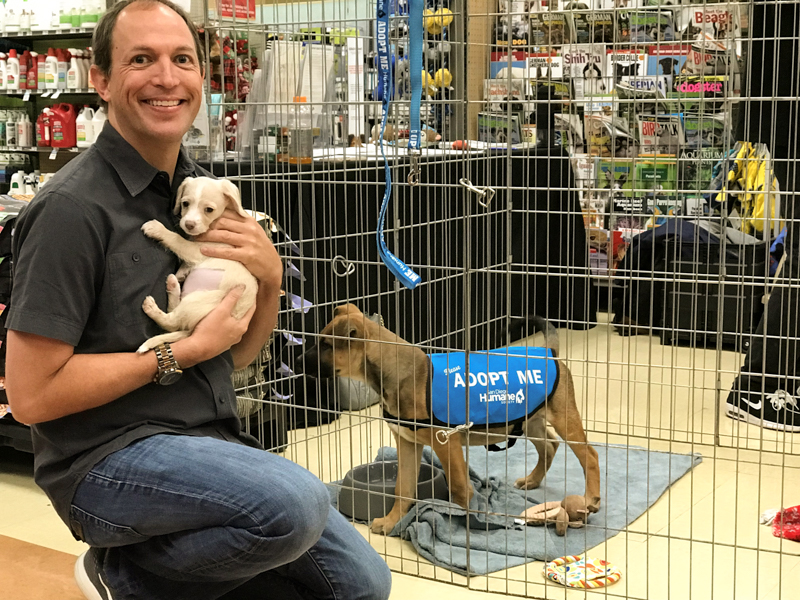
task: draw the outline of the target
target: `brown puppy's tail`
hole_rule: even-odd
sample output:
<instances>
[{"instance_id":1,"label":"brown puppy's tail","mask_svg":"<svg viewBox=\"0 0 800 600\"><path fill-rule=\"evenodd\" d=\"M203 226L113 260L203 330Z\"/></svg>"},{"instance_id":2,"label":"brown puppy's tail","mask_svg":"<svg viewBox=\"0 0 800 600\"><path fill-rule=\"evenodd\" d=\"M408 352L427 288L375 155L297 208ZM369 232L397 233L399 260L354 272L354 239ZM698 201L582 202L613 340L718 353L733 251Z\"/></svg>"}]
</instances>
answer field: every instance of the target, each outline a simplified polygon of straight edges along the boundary
<instances>
[{"instance_id":1,"label":"brown puppy's tail","mask_svg":"<svg viewBox=\"0 0 800 600\"><path fill-rule=\"evenodd\" d=\"M524 319L513 318L505 331L501 336L501 341L497 346L507 345L513 342L533 335L538 332L544 333L545 338L544 348L548 348L552 351L553 355L557 357L559 353L559 339L557 329L548 321L544 318L539 316L532 316Z\"/></svg>"}]
</instances>

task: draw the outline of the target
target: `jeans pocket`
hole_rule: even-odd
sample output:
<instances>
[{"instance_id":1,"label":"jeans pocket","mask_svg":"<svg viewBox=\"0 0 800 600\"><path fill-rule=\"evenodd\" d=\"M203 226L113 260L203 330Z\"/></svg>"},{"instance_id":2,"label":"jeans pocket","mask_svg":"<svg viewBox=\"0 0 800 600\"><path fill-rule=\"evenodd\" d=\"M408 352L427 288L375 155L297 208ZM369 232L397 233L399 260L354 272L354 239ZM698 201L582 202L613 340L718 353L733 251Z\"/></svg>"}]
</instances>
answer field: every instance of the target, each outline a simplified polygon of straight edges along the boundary
<instances>
[{"instance_id":1,"label":"jeans pocket","mask_svg":"<svg viewBox=\"0 0 800 600\"><path fill-rule=\"evenodd\" d=\"M70 525L75 535L83 541L92 547L107 548L133 544L148 540L148 536L140 534L130 527L110 522L72 505L70 511Z\"/></svg>"}]
</instances>

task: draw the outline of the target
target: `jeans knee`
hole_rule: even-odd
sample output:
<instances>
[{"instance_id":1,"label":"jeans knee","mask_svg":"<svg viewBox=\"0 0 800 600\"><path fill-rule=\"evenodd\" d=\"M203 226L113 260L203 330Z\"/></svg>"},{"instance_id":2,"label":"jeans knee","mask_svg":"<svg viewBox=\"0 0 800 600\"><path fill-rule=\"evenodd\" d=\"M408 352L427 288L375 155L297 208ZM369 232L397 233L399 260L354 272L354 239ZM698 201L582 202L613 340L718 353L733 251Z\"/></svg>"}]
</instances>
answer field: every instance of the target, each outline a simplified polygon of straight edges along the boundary
<instances>
[{"instance_id":1,"label":"jeans knee","mask_svg":"<svg viewBox=\"0 0 800 600\"><path fill-rule=\"evenodd\" d=\"M357 594L353 594L350 598L357 598L360 600L388 600L391 591L392 583L392 574L386 562L376 553L365 561L360 577L362 584L361 588Z\"/></svg>"}]
</instances>

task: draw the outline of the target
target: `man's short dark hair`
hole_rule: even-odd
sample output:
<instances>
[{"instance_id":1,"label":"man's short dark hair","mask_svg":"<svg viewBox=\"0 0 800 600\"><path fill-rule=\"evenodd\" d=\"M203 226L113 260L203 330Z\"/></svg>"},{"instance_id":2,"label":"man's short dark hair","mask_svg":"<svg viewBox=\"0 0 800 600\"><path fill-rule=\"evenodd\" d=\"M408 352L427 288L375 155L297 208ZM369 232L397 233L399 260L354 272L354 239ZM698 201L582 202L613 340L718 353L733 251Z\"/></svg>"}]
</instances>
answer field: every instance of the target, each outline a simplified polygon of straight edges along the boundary
<instances>
[{"instance_id":1,"label":"man's short dark hair","mask_svg":"<svg viewBox=\"0 0 800 600\"><path fill-rule=\"evenodd\" d=\"M175 12L184 20L193 38L197 54L197 58L201 71L204 71L204 52L196 27L187 13L180 7L169 0L121 0L113 5L101 18L96 27L92 39L93 62L106 77L110 75L112 62L113 32L120 12L133 4L139 4L143 6L152 6L163 5Z\"/></svg>"}]
</instances>

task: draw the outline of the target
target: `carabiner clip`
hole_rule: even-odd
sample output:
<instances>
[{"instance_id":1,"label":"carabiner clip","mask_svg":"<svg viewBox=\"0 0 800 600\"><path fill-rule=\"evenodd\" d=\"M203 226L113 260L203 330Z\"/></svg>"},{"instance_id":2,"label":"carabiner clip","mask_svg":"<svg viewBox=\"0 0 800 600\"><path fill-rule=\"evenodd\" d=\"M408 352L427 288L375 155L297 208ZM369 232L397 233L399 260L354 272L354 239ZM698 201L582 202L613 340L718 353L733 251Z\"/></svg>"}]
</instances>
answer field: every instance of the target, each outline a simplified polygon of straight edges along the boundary
<instances>
[{"instance_id":1,"label":"carabiner clip","mask_svg":"<svg viewBox=\"0 0 800 600\"><path fill-rule=\"evenodd\" d=\"M479 196L478 203L485 208L488 208L495 194L495 190L489 186L482 188L475 186L467 178L461 178L459 181L460 185L475 193Z\"/></svg>"},{"instance_id":2,"label":"carabiner clip","mask_svg":"<svg viewBox=\"0 0 800 600\"><path fill-rule=\"evenodd\" d=\"M442 429L438 430L435 435L440 444L444 445L448 442L450 437L456 433L460 431L466 431L470 429L474 424L473 422L469 422L469 423L462 425L457 426L449 431L446 431Z\"/></svg>"},{"instance_id":3,"label":"carabiner clip","mask_svg":"<svg viewBox=\"0 0 800 600\"><path fill-rule=\"evenodd\" d=\"M419 185L419 170L418 161L419 151L411 151L410 154L411 161L411 165L410 172L407 179L409 185L414 186Z\"/></svg>"}]
</instances>

